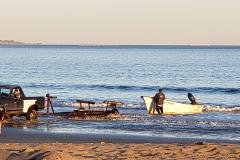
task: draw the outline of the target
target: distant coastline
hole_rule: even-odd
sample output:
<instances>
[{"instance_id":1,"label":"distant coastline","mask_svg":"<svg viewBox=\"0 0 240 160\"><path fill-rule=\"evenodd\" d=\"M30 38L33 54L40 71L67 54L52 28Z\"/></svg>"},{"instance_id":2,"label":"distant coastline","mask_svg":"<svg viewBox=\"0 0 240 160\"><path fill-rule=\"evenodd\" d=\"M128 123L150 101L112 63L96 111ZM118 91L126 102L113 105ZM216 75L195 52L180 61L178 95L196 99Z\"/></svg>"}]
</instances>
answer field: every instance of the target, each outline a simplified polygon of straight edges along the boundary
<instances>
[{"instance_id":1,"label":"distant coastline","mask_svg":"<svg viewBox=\"0 0 240 160\"><path fill-rule=\"evenodd\" d=\"M0 45L41 45L41 43L27 43L13 40L0 40Z\"/></svg>"},{"instance_id":2,"label":"distant coastline","mask_svg":"<svg viewBox=\"0 0 240 160\"><path fill-rule=\"evenodd\" d=\"M39 47L62 47L79 48L77 47L86 48L115 48L124 49L128 48L145 49L147 48L152 49L195 49L193 48L200 49L240 49L240 45L226 45L222 44L216 45L204 45L206 44L200 45L190 45L192 44L187 45L183 44L173 45L165 45L167 44L162 45L152 44L154 45L148 44L144 45L140 44L133 45L129 44L118 44L120 45L114 44L105 44L107 45L101 44L53 44L33 43L29 43L12 40L0 40L0 46L13 46L22 47L26 46Z\"/></svg>"}]
</instances>

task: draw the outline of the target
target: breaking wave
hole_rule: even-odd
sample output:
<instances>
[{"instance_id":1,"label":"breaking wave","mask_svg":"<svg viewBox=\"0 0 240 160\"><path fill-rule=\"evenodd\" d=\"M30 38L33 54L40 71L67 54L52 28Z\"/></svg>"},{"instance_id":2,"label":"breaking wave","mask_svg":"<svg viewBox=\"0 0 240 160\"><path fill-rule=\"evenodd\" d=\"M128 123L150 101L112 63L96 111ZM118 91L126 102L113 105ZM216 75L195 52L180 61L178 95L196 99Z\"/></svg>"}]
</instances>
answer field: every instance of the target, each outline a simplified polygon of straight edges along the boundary
<instances>
[{"instance_id":1,"label":"breaking wave","mask_svg":"<svg viewBox=\"0 0 240 160\"><path fill-rule=\"evenodd\" d=\"M33 88L41 88L60 89L69 89L67 88L74 89L96 90L110 90L129 91L155 91L160 86L141 86L121 85L116 85L98 84L94 85L78 84L65 84L45 83L41 83L37 84L33 83L29 85L24 86L26 87ZM182 92L186 93L186 92L205 93L215 93L234 94L240 94L240 88L232 88L212 87L177 87L171 86L169 87L164 87L164 90L168 92Z\"/></svg>"},{"instance_id":2,"label":"breaking wave","mask_svg":"<svg viewBox=\"0 0 240 160\"><path fill-rule=\"evenodd\" d=\"M79 107L79 103L77 102L60 101L59 101L58 101L53 104L57 107ZM140 104L128 103L123 103L121 106L117 106L123 108L136 109L145 108L144 106ZM106 107L104 106L106 105L101 102L95 102L97 103L93 106L98 107ZM88 107L88 105L86 104L82 104L83 107Z\"/></svg>"},{"instance_id":3,"label":"breaking wave","mask_svg":"<svg viewBox=\"0 0 240 160\"><path fill-rule=\"evenodd\" d=\"M217 106L205 104L204 107L204 112L240 112L240 106ZM145 106L143 104L127 103L123 103L123 105L117 107L119 107L123 109L135 109L139 110L145 109ZM61 101L57 101L59 102L55 102L55 106L60 107L79 107L79 103L75 102ZM101 102L96 102L95 107L103 107L104 109L105 105ZM83 107L88 107L88 105L84 104L83 103ZM93 107L94 109L94 106Z\"/></svg>"}]
</instances>

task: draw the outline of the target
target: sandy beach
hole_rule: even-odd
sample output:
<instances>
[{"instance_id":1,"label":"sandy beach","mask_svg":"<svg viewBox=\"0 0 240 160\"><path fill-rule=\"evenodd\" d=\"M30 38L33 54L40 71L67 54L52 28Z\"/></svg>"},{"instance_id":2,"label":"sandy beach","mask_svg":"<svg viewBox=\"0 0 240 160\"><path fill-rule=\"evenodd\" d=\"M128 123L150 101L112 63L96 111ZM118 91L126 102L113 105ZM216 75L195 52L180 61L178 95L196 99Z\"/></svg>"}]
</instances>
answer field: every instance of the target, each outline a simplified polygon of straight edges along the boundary
<instances>
[{"instance_id":1,"label":"sandy beach","mask_svg":"<svg viewBox=\"0 0 240 160\"><path fill-rule=\"evenodd\" d=\"M26 131L22 129L14 128L4 128L0 138L0 160L11 159L42 159L51 160L60 159L64 160L87 159L240 159L240 145L239 141L206 140L202 141L199 139L192 139L155 137L135 136L117 135L77 134L55 133L46 132Z\"/></svg>"},{"instance_id":2,"label":"sandy beach","mask_svg":"<svg viewBox=\"0 0 240 160\"><path fill-rule=\"evenodd\" d=\"M240 21L237 17L240 13L240 0L113 0L37 0L0 0L0 18L1 22L0 37L0 160L143 160L240 160L240 28Z\"/></svg>"},{"instance_id":3,"label":"sandy beach","mask_svg":"<svg viewBox=\"0 0 240 160\"><path fill-rule=\"evenodd\" d=\"M66 143L1 143L0 150L1 160L10 159L44 159L48 160L59 159L65 160L86 159L229 159L240 159L240 146L235 144L212 144L208 143L190 144L155 144L145 143L141 144L125 143L108 143L102 142L100 143L82 143L78 144Z\"/></svg>"}]
</instances>

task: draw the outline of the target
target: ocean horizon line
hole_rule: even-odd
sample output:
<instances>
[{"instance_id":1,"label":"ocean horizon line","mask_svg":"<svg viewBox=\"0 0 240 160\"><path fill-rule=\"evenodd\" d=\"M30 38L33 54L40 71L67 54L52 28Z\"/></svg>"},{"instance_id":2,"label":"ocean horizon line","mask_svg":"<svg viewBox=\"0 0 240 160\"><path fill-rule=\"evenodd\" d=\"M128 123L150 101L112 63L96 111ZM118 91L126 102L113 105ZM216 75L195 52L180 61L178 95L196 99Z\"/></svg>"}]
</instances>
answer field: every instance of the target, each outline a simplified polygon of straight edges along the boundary
<instances>
[{"instance_id":1,"label":"ocean horizon line","mask_svg":"<svg viewBox=\"0 0 240 160\"><path fill-rule=\"evenodd\" d=\"M149 44L145 45L135 45L127 44L113 45L109 45L89 44L45 44L39 43L41 44L0 44L0 47L68 47L75 48L73 47L79 48L77 47L90 48L130 48L140 48L138 49L145 48L150 48L155 49L153 48L159 49L163 48L164 49L172 49L170 48L179 49L195 49L193 48L200 49L240 49L240 45L221 45L223 44L215 45L181 45L183 44L175 45L158 45L152 44L154 45Z\"/></svg>"}]
</instances>

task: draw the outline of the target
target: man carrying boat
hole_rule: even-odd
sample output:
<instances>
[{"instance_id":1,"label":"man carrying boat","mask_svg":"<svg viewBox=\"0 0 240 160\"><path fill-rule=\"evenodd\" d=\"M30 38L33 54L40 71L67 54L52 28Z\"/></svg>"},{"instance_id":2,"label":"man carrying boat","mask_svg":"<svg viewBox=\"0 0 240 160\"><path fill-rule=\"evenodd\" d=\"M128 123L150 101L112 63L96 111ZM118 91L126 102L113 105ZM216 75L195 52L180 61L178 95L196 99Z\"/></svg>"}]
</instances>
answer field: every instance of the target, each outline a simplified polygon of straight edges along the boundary
<instances>
[{"instance_id":1,"label":"man carrying boat","mask_svg":"<svg viewBox=\"0 0 240 160\"><path fill-rule=\"evenodd\" d=\"M156 93L154 97L156 104L156 110L158 113L159 114L163 114L163 105L165 98L165 96L163 92L162 93L162 88L160 88L158 93Z\"/></svg>"}]
</instances>

